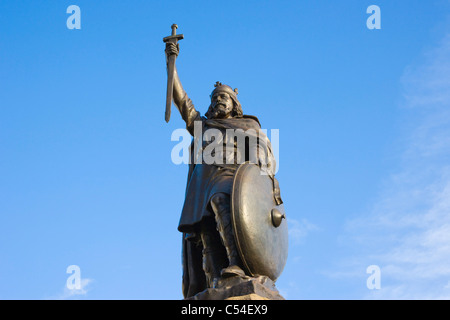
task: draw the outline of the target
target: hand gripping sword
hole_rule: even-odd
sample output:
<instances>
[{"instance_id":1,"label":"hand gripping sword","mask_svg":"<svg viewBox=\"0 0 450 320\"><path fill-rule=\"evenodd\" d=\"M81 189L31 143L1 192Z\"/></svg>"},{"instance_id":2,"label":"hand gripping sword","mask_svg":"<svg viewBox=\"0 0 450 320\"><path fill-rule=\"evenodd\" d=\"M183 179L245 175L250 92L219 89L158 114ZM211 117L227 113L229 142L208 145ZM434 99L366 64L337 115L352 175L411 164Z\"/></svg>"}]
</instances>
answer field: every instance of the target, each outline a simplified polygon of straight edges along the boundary
<instances>
[{"instance_id":1,"label":"hand gripping sword","mask_svg":"<svg viewBox=\"0 0 450 320\"><path fill-rule=\"evenodd\" d=\"M168 74L167 91L166 98L165 121L169 123L171 112L171 107L173 96L174 75L176 55L173 54L168 57ZM180 40L184 38L183 34L176 35L176 29L179 27L175 24L171 25L172 31L171 36L164 37L163 40L166 44L167 42L177 44L178 40Z\"/></svg>"}]
</instances>

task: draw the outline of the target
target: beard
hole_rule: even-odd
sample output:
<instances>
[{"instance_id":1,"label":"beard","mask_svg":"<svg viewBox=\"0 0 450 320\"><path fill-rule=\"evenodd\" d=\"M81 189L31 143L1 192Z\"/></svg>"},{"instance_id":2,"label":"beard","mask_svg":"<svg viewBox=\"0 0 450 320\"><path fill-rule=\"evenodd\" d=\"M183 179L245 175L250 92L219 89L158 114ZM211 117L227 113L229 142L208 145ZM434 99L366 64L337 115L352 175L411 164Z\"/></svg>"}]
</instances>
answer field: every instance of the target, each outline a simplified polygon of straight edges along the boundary
<instances>
[{"instance_id":1,"label":"beard","mask_svg":"<svg viewBox=\"0 0 450 320\"><path fill-rule=\"evenodd\" d=\"M212 111L212 118L223 118L228 116L229 114L231 117L232 108L230 111L224 104L220 103L218 104L216 104Z\"/></svg>"}]
</instances>

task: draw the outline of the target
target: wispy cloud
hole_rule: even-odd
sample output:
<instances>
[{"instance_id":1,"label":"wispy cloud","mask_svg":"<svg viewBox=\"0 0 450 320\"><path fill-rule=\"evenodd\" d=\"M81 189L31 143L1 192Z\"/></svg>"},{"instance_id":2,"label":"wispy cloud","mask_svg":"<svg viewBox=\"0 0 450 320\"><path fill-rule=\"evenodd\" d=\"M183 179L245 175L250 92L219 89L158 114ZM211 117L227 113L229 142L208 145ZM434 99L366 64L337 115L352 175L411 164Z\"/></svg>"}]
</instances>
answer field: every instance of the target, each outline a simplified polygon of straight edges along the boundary
<instances>
[{"instance_id":1,"label":"wispy cloud","mask_svg":"<svg viewBox=\"0 0 450 320\"><path fill-rule=\"evenodd\" d=\"M68 300L81 299L85 297L88 293L89 289L90 290L93 279L86 278L82 278L80 282L81 287L78 289L69 289L66 285L63 289L61 293L55 296L47 298L47 300Z\"/></svg>"},{"instance_id":2,"label":"wispy cloud","mask_svg":"<svg viewBox=\"0 0 450 320\"><path fill-rule=\"evenodd\" d=\"M383 283L381 290L367 291L367 298L402 299L450 299L450 108L450 32L437 47L427 53L421 65L408 67L402 79L405 91L403 108L417 116L411 118L410 128L401 157L401 169L390 176L380 197L369 214L359 219L350 221L347 226L346 240L366 249L359 257L359 263L377 264L381 267Z\"/></svg>"},{"instance_id":3,"label":"wispy cloud","mask_svg":"<svg viewBox=\"0 0 450 320\"><path fill-rule=\"evenodd\" d=\"M295 245L301 244L310 232L313 231L320 229L315 225L310 222L306 219L296 220L297 219L288 218L288 228L289 238L290 244Z\"/></svg>"}]
</instances>

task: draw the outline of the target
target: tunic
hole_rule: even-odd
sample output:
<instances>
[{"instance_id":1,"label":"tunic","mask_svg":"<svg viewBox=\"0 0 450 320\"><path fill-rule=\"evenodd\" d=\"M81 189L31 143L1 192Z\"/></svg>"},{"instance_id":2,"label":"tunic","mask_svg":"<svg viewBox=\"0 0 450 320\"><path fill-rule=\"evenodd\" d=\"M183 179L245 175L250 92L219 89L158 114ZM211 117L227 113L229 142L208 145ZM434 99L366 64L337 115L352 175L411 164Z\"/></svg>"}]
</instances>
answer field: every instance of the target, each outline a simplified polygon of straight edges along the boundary
<instances>
[{"instance_id":1,"label":"tunic","mask_svg":"<svg viewBox=\"0 0 450 320\"><path fill-rule=\"evenodd\" d=\"M210 200L213 195L220 192L231 195L234 175L239 165L247 161L259 162L261 157L271 157L270 162L275 163L270 148L270 143L266 135L261 131L260 123L256 117L247 115L238 118L218 119L208 119L202 116L196 111L190 99L186 95L181 105L180 111L186 123L186 128L194 137L191 147L190 161L185 200L178 228L179 231L190 234L198 232L199 224L203 218L213 215L210 205Z\"/></svg>"}]
</instances>

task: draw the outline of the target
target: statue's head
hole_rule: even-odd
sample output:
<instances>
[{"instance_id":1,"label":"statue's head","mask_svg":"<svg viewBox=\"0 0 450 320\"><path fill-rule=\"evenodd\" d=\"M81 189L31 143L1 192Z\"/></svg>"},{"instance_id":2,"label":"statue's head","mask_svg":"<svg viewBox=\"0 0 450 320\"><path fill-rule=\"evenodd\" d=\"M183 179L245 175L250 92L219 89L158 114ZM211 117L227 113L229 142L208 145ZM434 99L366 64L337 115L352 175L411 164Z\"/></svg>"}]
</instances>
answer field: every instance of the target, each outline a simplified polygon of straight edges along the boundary
<instances>
[{"instance_id":1,"label":"statue's head","mask_svg":"<svg viewBox=\"0 0 450 320\"><path fill-rule=\"evenodd\" d=\"M220 82L216 82L215 87L210 96L211 98L211 103L208 110L205 115L208 119L217 118L223 119L235 117L241 117L243 114L242 108L237 98L237 89L233 90L230 86L221 84Z\"/></svg>"}]
</instances>

